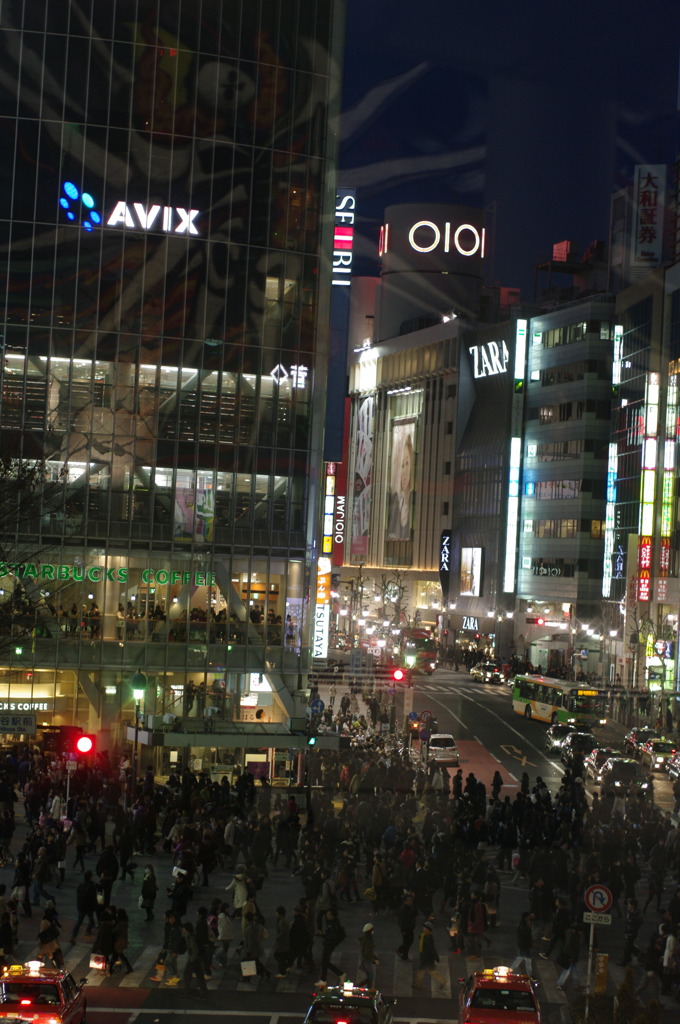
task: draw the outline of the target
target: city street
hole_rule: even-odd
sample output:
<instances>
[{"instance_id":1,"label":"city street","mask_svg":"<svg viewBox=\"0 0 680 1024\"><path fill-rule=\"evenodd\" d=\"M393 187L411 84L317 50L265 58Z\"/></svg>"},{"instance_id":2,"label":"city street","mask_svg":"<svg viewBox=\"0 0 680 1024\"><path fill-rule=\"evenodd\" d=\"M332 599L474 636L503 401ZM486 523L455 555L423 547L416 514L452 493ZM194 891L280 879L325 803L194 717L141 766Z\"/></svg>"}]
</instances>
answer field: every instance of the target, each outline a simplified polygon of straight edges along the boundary
<instances>
[{"instance_id":1,"label":"city street","mask_svg":"<svg viewBox=\"0 0 680 1024\"><path fill-rule=\"evenodd\" d=\"M67 945L74 912L75 888L81 877L72 870L73 854L69 851L66 883L55 895L62 924L62 942L67 966L77 980L86 976L90 1020L95 1024L131 1021L165 1024L165 1015L190 1012L198 1016L247 1017L249 1024L287 1024L287 1017L300 1022L309 1002L318 973L292 971L285 979L253 979L252 985L241 980L238 953L232 949L227 969L217 968L208 983L209 998L197 1011L194 1001L176 990L150 980L161 944L165 891L171 877L170 856L134 857L139 866L135 883L116 881L111 902L127 909L131 919L129 957L134 969L129 976L119 972L110 978L88 966L91 941L82 934L74 947ZM417 677L412 695L414 710L436 715L440 730L452 731L460 749L463 774L473 771L489 787L494 770L499 769L505 782L503 793L515 795L522 771L528 772L532 785L539 774L554 792L563 773L559 762L547 758L542 747L545 726L512 713L509 688L473 683L468 674L439 669L432 677ZM526 881L513 885L511 874L502 874L498 921L481 961L448 953L448 915L437 913L434 939L441 957L440 969L447 983L443 990L429 991L429 980L423 993L414 993L415 964L405 964L396 954L399 935L393 912L373 918L379 961L376 984L386 995L397 998L396 1021L449 1022L457 1018L458 979L483 966L510 963L515 955L515 928L520 914L527 906ZM290 913L303 888L298 878L282 867L270 865L270 875L258 897L270 933L265 961L274 974L272 953L274 908L282 902ZM357 978L359 956L358 935L370 916L366 901L341 907L340 917L348 935L340 948L339 965L351 980ZM535 971L540 984L540 998L550 1020L555 1020L566 997L556 989L557 965L535 956ZM147 924L137 905L143 865L153 862L161 887L153 921ZM618 986L624 971L615 964L621 950L621 929L615 917L612 928L601 928L601 949L614 954L609 960L610 982ZM187 920L194 920L197 908L220 895L233 874L219 869L208 888L198 889L188 909ZM37 913L29 921L21 920L19 958L25 960L36 953ZM667 805L666 781L657 783L660 804ZM12 868L4 867L0 879L11 889ZM88 866L94 866L96 855L87 856ZM649 912L649 929L657 917ZM314 957L319 964L318 939Z\"/></svg>"}]
</instances>

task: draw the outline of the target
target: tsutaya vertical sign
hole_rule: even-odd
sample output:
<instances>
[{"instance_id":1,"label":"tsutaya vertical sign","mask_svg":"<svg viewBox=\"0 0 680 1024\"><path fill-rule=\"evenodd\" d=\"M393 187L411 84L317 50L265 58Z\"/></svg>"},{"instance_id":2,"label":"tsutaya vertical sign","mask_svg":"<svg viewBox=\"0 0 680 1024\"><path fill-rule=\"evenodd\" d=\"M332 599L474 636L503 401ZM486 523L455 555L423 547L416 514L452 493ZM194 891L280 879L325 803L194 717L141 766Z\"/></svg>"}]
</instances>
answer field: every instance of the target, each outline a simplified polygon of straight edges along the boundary
<instances>
[{"instance_id":1,"label":"tsutaya vertical sign","mask_svg":"<svg viewBox=\"0 0 680 1024\"><path fill-rule=\"evenodd\" d=\"M451 549L451 530L446 530L441 532L440 541L439 574L443 604L447 605L449 598L450 571Z\"/></svg>"},{"instance_id":2,"label":"tsutaya vertical sign","mask_svg":"<svg viewBox=\"0 0 680 1024\"><path fill-rule=\"evenodd\" d=\"M331 566L330 559L326 557L320 557L318 561L316 596L313 638L313 658L326 658L328 654L329 626L330 618Z\"/></svg>"},{"instance_id":3,"label":"tsutaya vertical sign","mask_svg":"<svg viewBox=\"0 0 680 1024\"><path fill-rule=\"evenodd\" d=\"M354 230L356 199L356 189L339 189L336 193L335 224L333 243L332 266L332 274L331 283L335 286L347 286L351 284L353 236Z\"/></svg>"}]
</instances>

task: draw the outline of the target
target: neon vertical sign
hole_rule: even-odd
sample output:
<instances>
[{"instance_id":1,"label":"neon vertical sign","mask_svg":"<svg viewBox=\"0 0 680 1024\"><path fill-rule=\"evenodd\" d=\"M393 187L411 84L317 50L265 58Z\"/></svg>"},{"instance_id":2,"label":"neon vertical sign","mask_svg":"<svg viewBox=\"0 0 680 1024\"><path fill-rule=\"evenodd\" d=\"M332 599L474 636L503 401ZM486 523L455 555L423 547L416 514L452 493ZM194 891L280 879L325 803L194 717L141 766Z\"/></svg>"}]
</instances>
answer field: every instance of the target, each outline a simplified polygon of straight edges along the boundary
<instances>
[{"instance_id":1,"label":"neon vertical sign","mask_svg":"<svg viewBox=\"0 0 680 1024\"><path fill-rule=\"evenodd\" d=\"M637 564L637 597L639 601L649 601L651 597L652 541L654 521L654 503L656 488L656 470L658 451L659 405L659 374L649 374L647 381L644 412L644 435L642 449L642 463Z\"/></svg>"},{"instance_id":2,"label":"neon vertical sign","mask_svg":"<svg viewBox=\"0 0 680 1024\"><path fill-rule=\"evenodd\" d=\"M605 529L603 565L603 578L602 593L605 598L611 596L612 564L614 548L616 489L618 458L618 448L616 443L609 443L608 455L607 483L606 500Z\"/></svg>"},{"instance_id":3,"label":"neon vertical sign","mask_svg":"<svg viewBox=\"0 0 680 1024\"><path fill-rule=\"evenodd\" d=\"M663 470L661 504L660 542L658 566L658 577L664 578L669 576L671 561L671 539L674 515L676 464L676 454L675 447L678 404L678 385L677 374L669 377L666 400L665 435L663 454Z\"/></svg>"},{"instance_id":4,"label":"neon vertical sign","mask_svg":"<svg viewBox=\"0 0 680 1024\"><path fill-rule=\"evenodd\" d=\"M521 466L521 438L514 436L511 440L508 488L508 496L503 587L504 592L508 593L514 591L517 553L517 532L519 513L520 472Z\"/></svg>"}]
</instances>

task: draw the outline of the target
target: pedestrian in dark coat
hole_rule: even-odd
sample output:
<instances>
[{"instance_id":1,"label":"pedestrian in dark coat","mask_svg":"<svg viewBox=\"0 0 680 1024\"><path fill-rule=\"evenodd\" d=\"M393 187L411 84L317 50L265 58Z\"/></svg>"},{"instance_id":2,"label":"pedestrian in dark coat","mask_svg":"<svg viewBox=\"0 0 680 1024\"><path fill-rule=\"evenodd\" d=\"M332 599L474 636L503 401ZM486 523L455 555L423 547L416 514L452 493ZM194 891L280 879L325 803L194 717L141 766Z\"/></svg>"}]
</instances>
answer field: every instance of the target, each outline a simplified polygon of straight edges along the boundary
<instances>
[{"instance_id":1,"label":"pedestrian in dark coat","mask_svg":"<svg viewBox=\"0 0 680 1024\"><path fill-rule=\"evenodd\" d=\"M432 935L432 924L425 920L419 940L419 954L418 969L414 988L418 989L422 987L424 975L428 974L431 978L438 981L442 990L446 985L446 981L437 969L439 958Z\"/></svg>"}]
</instances>

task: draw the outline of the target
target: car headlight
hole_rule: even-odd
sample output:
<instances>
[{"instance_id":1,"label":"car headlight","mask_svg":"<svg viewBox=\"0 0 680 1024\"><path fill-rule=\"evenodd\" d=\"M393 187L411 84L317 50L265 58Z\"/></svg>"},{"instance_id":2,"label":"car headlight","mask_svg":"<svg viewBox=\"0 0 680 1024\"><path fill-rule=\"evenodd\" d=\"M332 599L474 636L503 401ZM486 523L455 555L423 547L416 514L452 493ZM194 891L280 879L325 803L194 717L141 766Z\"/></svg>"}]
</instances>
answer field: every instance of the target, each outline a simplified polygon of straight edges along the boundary
<instances>
[{"instance_id":1,"label":"car headlight","mask_svg":"<svg viewBox=\"0 0 680 1024\"><path fill-rule=\"evenodd\" d=\"M656 760L657 764L662 764L663 762L663 757L657 757Z\"/></svg>"}]
</instances>

